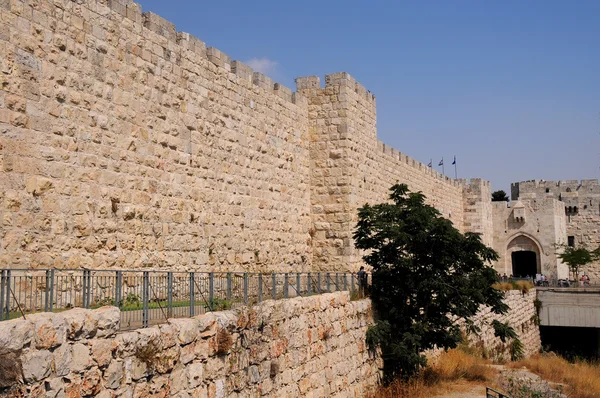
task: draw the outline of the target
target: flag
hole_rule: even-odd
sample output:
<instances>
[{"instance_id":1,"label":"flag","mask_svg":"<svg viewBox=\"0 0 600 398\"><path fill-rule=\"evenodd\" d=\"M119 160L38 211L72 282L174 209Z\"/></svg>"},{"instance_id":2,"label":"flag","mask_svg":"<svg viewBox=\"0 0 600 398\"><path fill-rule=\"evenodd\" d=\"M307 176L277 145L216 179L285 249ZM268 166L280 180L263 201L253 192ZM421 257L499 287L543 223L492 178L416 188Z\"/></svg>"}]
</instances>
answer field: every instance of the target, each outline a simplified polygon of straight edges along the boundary
<instances>
[{"instance_id":1,"label":"flag","mask_svg":"<svg viewBox=\"0 0 600 398\"><path fill-rule=\"evenodd\" d=\"M443 160L443 158L442 158L438 165L439 166L443 166L444 165Z\"/></svg>"},{"instance_id":2,"label":"flag","mask_svg":"<svg viewBox=\"0 0 600 398\"><path fill-rule=\"evenodd\" d=\"M431 159L427 166L430 168L432 167L432 161Z\"/></svg>"},{"instance_id":3,"label":"flag","mask_svg":"<svg viewBox=\"0 0 600 398\"><path fill-rule=\"evenodd\" d=\"M455 165L456 163L456 156L454 156L454 161L453 159L452 165Z\"/></svg>"}]
</instances>

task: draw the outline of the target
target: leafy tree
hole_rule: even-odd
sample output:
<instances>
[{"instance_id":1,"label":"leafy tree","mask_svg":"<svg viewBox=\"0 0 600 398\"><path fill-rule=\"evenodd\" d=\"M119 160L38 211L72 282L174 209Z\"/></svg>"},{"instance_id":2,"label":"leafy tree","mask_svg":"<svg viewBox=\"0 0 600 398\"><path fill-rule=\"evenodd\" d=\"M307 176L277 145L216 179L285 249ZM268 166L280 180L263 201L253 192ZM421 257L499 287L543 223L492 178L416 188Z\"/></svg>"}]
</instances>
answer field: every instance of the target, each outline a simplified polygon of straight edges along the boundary
<instances>
[{"instance_id":1,"label":"leafy tree","mask_svg":"<svg viewBox=\"0 0 600 398\"><path fill-rule=\"evenodd\" d=\"M497 253L484 245L477 234L469 233L463 235L433 207L424 203L425 197L422 193L411 193L405 184L398 184L391 187L390 203L363 206L359 211L359 220L354 235L356 248L368 250L363 259L373 270L371 297L377 316L375 325L368 330L367 341L371 347L381 347L384 364L384 382L388 382L397 376L410 377L427 364L422 352L435 346L446 349L455 347L461 341L461 332L455 321L462 318L468 332L478 332L472 319L481 305L488 305L496 313L505 313L508 307L503 302L504 294L491 286L499 279L496 271L485 263L497 259ZM496 330L499 336L507 331Z\"/></svg>"},{"instance_id":2,"label":"leafy tree","mask_svg":"<svg viewBox=\"0 0 600 398\"><path fill-rule=\"evenodd\" d=\"M492 193L492 199L491 199L493 202L502 201L508 202L510 200L509 199L505 191L501 190L499 190Z\"/></svg>"},{"instance_id":3,"label":"leafy tree","mask_svg":"<svg viewBox=\"0 0 600 398\"><path fill-rule=\"evenodd\" d=\"M584 248L577 248L570 246L561 245L562 252L556 254L563 262L569 266L569 268L573 275L573 279L577 281L580 267L587 264L600 259L600 247L593 251L590 251Z\"/></svg>"}]
</instances>

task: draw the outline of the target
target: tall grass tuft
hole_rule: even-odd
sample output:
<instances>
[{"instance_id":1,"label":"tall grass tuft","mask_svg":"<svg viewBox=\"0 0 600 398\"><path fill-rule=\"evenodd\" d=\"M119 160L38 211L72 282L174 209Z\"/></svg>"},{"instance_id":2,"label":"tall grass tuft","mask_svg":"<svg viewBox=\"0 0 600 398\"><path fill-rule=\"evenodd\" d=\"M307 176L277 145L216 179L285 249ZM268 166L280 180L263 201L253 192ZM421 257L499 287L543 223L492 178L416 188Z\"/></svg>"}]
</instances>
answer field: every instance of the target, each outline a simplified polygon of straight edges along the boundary
<instances>
[{"instance_id":1,"label":"tall grass tuft","mask_svg":"<svg viewBox=\"0 0 600 398\"><path fill-rule=\"evenodd\" d=\"M492 285L492 287L498 290L506 291L515 290L519 290L523 294L527 294L534 286L532 282L525 280L517 280L519 281L499 282Z\"/></svg>"},{"instance_id":2,"label":"tall grass tuft","mask_svg":"<svg viewBox=\"0 0 600 398\"><path fill-rule=\"evenodd\" d=\"M368 397L371 398L427 398L450 389L450 384L460 380L472 382L490 381L493 380L497 372L495 369L487 366L486 361L479 357L470 354L458 349L453 349L442 353L435 363L423 370L418 376L406 381L396 380L388 386L379 388L375 394Z\"/></svg>"},{"instance_id":3,"label":"tall grass tuft","mask_svg":"<svg viewBox=\"0 0 600 398\"><path fill-rule=\"evenodd\" d=\"M581 360L571 363L556 354L550 353L548 354L536 355L510 365L516 368L524 366L534 373L549 381L560 383L567 384L571 390L568 393L569 398L595 398L600 397L600 363L594 363Z\"/></svg>"}]
</instances>

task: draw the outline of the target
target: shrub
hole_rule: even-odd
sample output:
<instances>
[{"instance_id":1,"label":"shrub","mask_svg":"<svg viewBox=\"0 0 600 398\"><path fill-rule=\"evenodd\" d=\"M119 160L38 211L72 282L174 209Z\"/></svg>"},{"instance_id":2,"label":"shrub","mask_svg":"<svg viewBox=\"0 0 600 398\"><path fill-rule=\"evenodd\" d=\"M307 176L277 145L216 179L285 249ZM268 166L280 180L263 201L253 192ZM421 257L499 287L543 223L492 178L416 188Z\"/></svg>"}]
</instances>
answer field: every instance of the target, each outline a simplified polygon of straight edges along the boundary
<instances>
[{"instance_id":1,"label":"shrub","mask_svg":"<svg viewBox=\"0 0 600 398\"><path fill-rule=\"evenodd\" d=\"M229 332L225 328L221 328L217 334L217 347L216 351L217 355L223 355L227 354L230 350L233 344L231 336Z\"/></svg>"}]
</instances>

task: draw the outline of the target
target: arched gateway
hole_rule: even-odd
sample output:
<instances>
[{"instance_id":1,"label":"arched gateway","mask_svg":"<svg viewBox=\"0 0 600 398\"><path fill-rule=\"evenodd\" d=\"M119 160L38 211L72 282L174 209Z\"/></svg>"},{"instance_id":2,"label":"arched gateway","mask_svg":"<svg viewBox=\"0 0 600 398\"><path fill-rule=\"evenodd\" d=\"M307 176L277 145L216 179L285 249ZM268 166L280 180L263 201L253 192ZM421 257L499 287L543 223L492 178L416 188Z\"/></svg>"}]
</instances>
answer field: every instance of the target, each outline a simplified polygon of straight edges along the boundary
<instances>
[{"instance_id":1,"label":"arched gateway","mask_svg":"<svg viewBox=\"0 0 600 398\"><path fill-rule=\"evenodd\" d=\"M518 235L508 243L506 253L508 258L510 258L512 263L512 275L515 277L535 276L535 274L541 273L541 267L540 246L531 238L525 235Z\"/></svg>"}]
</instances>

